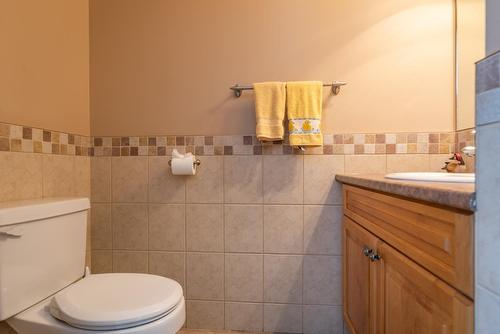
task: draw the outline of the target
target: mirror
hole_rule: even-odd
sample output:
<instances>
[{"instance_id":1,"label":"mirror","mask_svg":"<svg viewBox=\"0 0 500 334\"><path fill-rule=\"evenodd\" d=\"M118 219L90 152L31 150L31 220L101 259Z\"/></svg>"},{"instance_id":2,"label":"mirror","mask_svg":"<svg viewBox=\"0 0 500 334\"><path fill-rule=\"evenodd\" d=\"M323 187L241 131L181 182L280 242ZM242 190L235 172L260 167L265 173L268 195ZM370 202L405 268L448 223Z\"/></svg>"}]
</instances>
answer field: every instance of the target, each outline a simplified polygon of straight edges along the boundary
<instances>
[{"instance_id":1,"label":"mirror","mask_svg":"<svg viewBox=\"0 0 500 334\"><path fill-rule=\"evenodd\" d=\"M475 62L481 59L485 56L485 0L455 0L455 20L456 24L455 35L456 88L455 119L456 130L460 130L475 127Z\"/></svg>"}]
</instances>

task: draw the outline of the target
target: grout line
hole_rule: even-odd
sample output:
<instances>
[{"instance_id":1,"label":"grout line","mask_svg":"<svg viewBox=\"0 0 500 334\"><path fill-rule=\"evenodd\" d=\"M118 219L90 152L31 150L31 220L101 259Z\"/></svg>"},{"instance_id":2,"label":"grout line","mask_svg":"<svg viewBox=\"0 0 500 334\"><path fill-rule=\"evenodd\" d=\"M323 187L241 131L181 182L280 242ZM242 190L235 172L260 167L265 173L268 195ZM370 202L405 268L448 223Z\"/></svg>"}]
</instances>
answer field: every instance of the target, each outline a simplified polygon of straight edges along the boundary
<instances>
[{"instance_id":1,"label":"grout line","mask_svg":"<svg viewBox=\"0 0 500 334\"><path fill-rule=\"evenodd\" d=\"M249 203L235 202L233 203L215 202L210 203L206 202L190 202L186 203L182 202L181 203L177 202L130 202L123 201L117 202L92 201L93 204L127 205L185 205L183 204L192 205L213 205L236 206L297 206L301 205L306 206L319 206L336 207L340 207L344 204L340 203L327 204L323 203L303 203L305 204L297 203L290 203L286 204L280 203Z\"/></svg>"},{"instance_id":2,"label":"grout line","mask_svg":"<svg viewBox=\"0 0 500 334\"><path fill-rule=\"evenodd\" d=\"M114 272L114 249L115 245L114 234L114 226L113 209L115 204L113 201L113 184L112 180L113 176L113 166L112 159L109 159L109 183L110 195L109 193L110 199L110 208L111 230L111 272Z\"/></svg>"},{"instance_id":3,"label":"grout line","mask_svg":"<svg viewBox=\"0 0 500 334\"><path fill-rule=\"evenodd\" d=\"M186 181L183 182L184 188L184 203L182 203L184 212L184 252L183 250L184 256L184 278L185 294L186 298L188 294L188 271L187 267L188 263L187 256L187 248L188 250L187 241L187 203L186 205L187 199L187 186ZM186 327L187 325L187 318L186 320Z\"/></svg>"},{"instance_id":4,"label":"grout line","mask_svg":"<svg viewBox=\"0 0 500 334\"><path fill-rule=\"evenodd\" d=\"M262 246L261 250L262 262L262 300L264 303L265 299L265 266L264 245L264 205L262 205L261 208L261 212L262 216L261 220L262 226ZM262 307L262 322L261 327L263 331L264 329L264 319L265 315L264 304Z\"/></svg>"},{"instance_id":5,"label":"grout line","mask_svg":"<svg viewBox=\"0 0 500 334\"><path fill-rule=\"evenodd\" d=\"M494 297L498 299L500 299L500 294L489 287L483 284L478 282L475 287L477 289L478 287L486 291Z\"/></svg>"},{"instance_id":6,"label":"grout line","mask_svg":"<svg viewBox=\"0 0 500 334\"><path fill-rule=\"evenodd\" d=\"M264 157L261 158L262 163L261 172L261 183L262 199L262 203L260 204L261 208L262 216L262 300L264 303L265 299L265 254L264 256L265 248L265 216L264 193ZM265 323L264 318L265 320L265 308L262 304L262 330L264 330Z\"/></svg>"},{"instance_id":7,"label":"grout line","mask_svg":"<svg viewBox=\"0 0 500 334\"><path fill-rule=\"evenodd\" d=\"M302 266L302 273L301 296L301 331L304 332L304 310L303 306L304 302L304 276L305 278L304 267L305 255L302 255L301 268ZM302 253L305 254L305 226L304 222L305 218L305 206L306 205L302 204ZM305 182L305 159L303 156L302 161L302 175L302 201L304 204Z\"/></svg>"},{"instance_id":8,"label":"grout line","mask_svg":"<svg viewBox=\"0 0 500 334\"><path fill-rule=\"evenodd\" d=\"M150 162L151 158L149 157L147 158L146 175L146 182L147 186L146 191L147 204L146 211L147 233L147 239L146 237L147 244L147 248L148 250L146 262L147 266L147 272L149 273L151 272L150 267L149 258L150 252L149 254L150 248L150 207L149 203L150 197L149 191L150 187L149 178Z\"/></svg>"},{"instance_id":9,"label":"grout line","mask_svg":"<svg viewBox=\"0 0 500 334\"><path fill-rule=\"evenodd\" d=\"M45 178L45 170L46 168L44 159L43 155L40 155L40 160L42 173L41 178L41 198L43 199L45 196L44 182Z\"/></svg>"},{"instance_id":10,"label":"grout line","mask_svg":"<svg viewBox=\"0 0 500 334\"><path fill-rule=\"evenodd\" d=\"M222 183L222 200L223 204L221 204L222 208L222 230L223 244L222 246L224 254L223 269L223 279L222 277L223 283L223 328L228 329L226 326L226 288L226 254L226 235L225 230L226 226L225 217L225 208L224 204L225 200L224 181L224 158L222 158L222 169L221 173ZM231 327L228 320L229 327Z\"/></svg>"},{"instance_id":11,"label":"grout line","mask_svg":"<svg viewBox=\"0 0 500 334\"><path fill-rule=\"evenodd\" d=\"M297 303L289 302L291 303L279 302L263 302L247 301L229 300L228 303L254 304L271 305L288 305L303 306L301 305L308 306L331 306L340 307L343 305L341 304L329 304L301 303ZM189 298L188 301L210 302L223 302L223 300L209 299Z\"/></svg>"},{"instance_id":12,"label":"grout line","mask_svg":"<svg viewBox=\"0 0 500 334\"><path fill-rule=\"evenodd\" d=\"M247 255L258 256L293 256L297 257L300 256L304 257L306 256L329 257L342 257L342 254L332 254L310 253L304 253L306 254L298 253L273 253L265 252L267 253L244 252L238 252L208 251L194 251L172 250L166 250L156 249L152 250L144 249L132 249L116 248L112 250L120 251L144 252L178 254L177 253L199 254L204 255L239 255L243 256ZM92 250L101 251L109 251L113 249L107 248L98 248Z\"/></svg>"},{"instance_id":13,"label":"grout line","mask_svg":"<svg viewBox=\"0 0 500 334\"><path fill-rule=\"evenodd\" d=\"M232 203L214 202L189 202L187 203L181 202L130 202L124 201L114 202L96 201L92 201L93 204L108 204L119 205L123 204L134 205L146 205L150 204L159 205L181 205L185 204L192 205L214 205L237 206L262 206L260 205L269 206L298 206L302 205L307 206L342 206L341 203L332 204L318 203L304 203L306 204L298 203L286 203L288 204L280 203L250 203L236 202Z\"/></svg>"}]
</instances>

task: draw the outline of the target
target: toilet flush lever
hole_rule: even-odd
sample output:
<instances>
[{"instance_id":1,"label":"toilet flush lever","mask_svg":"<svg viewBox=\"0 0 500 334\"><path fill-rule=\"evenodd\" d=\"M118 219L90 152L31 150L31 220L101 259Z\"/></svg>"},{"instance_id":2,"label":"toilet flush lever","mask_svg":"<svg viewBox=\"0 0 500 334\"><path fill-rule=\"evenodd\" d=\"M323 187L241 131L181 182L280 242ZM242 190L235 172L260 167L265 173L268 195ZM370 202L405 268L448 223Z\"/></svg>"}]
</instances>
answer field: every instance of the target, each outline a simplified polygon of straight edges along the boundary
<instances>
[{"instance_id":1,"label":"toilet flush lever","mask_svg":"<svg viewBox=\"0 0 500 334\"><path fill-rule=\"evenodd\" d=\"M12 227L10 228L6 228L0 229L0 237L11 237L18 238L22 236L24 231L22 228L16 227Z\"/></svg>"}]
</instances>

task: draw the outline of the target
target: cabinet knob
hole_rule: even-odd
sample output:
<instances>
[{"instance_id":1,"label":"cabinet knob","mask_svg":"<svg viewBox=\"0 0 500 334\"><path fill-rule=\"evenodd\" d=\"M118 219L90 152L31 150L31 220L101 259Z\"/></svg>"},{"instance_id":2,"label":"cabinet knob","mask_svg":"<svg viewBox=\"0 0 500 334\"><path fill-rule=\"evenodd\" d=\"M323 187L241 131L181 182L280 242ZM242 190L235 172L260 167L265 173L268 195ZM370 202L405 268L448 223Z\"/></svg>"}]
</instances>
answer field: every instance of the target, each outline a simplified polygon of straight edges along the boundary
<instances>
[{"instance_id":1,"label":"cabinet knob","mask_svg":"<svg viewBox=\"0 0 500 334\"><path fill-rule=\"evenodd\" d=\"M379 254L375 253L371 253L369 256L369 257L372 262L378 261L382 258L381 257Z\"/></svg>"},{"instance_id":2,"label":"cabinet knob","mask_svg":"<svg viewBox=\"0 0 500 334\"><path fill-rule=\"evenodd\" d=\"M373 253L373 249L370 248L366 246L363 249L363 255L368 257Z\"/></svg>"}]
</instances>

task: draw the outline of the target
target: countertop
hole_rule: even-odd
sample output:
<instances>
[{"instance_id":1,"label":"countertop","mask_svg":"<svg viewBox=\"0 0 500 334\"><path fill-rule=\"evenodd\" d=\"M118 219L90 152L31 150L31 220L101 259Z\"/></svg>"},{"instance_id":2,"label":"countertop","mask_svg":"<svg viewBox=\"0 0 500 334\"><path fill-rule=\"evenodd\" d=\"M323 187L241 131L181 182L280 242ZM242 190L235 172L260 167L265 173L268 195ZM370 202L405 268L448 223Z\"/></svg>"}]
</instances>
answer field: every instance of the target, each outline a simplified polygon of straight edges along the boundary
<instances>
[{"instance_id":1,"label":"countertop","mask_svg":"<svg viewBox=\"0 0 500 334\"><path fill-rule=\"evenodd\" d=\"M471 183L428 182L387 179L382 174L336 174L336 180L341 183L357 186L369 189L402 196L409 198L438 204L454 208L470 211L475 211L475 186Z\"/></svg>"}]
</instances>

